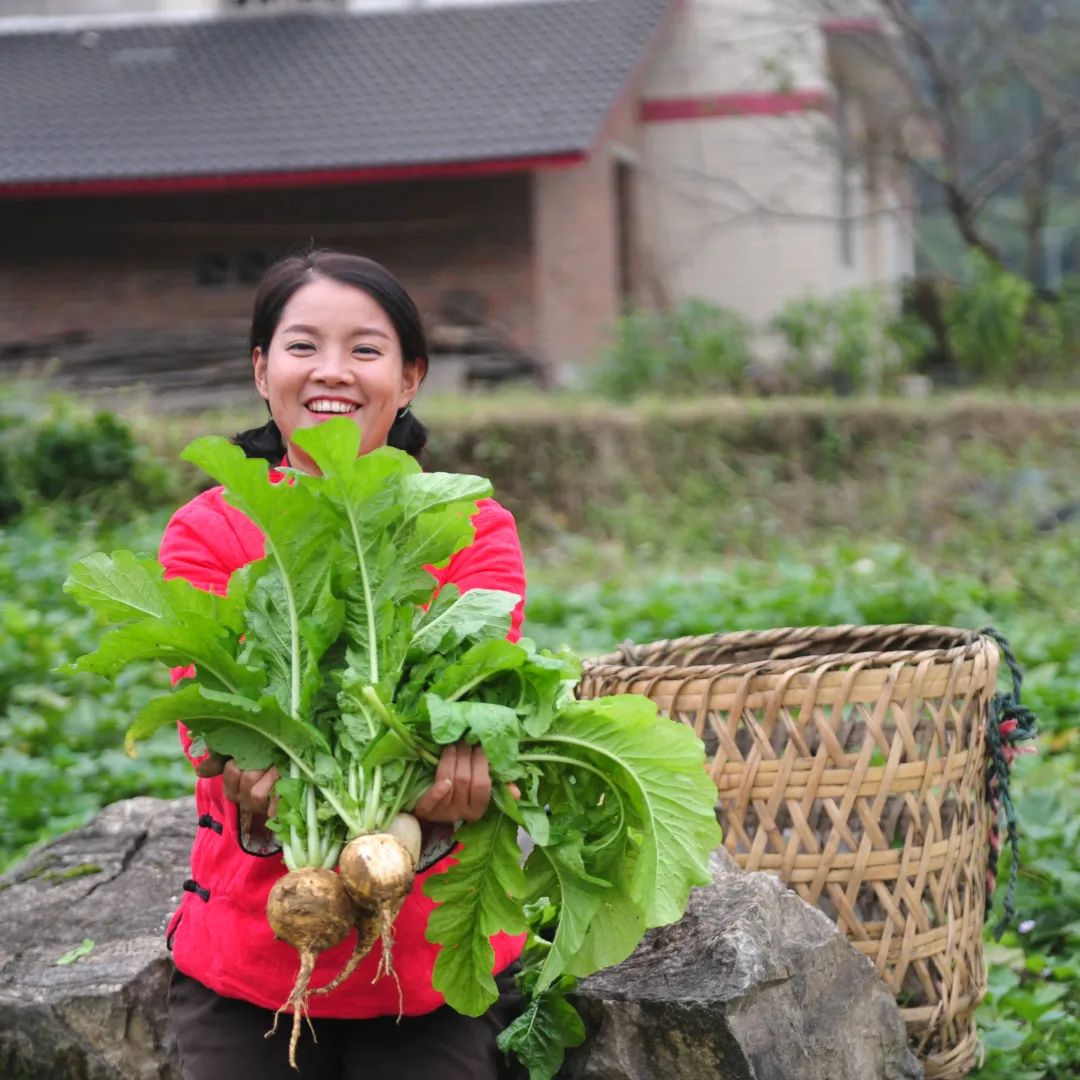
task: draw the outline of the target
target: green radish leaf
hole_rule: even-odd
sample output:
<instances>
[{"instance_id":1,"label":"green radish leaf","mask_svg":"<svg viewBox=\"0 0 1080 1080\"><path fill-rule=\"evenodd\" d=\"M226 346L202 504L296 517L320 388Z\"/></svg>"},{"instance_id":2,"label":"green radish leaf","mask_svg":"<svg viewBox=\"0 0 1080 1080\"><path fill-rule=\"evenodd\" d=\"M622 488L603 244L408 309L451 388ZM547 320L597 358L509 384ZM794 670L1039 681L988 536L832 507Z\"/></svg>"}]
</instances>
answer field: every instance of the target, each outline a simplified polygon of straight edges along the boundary
<instances>
[{"instance_id":1,"label":"green radish leaf","mask_svg":"<svg viewBox=\"0 0 1080 1080\"><path fill-rule=\"evenodd\" d=\"M404 535L396 538L399 553L403 564L423 567L444 565L456 552L468 546L475 534L471 519L476 508L473 504L447 506L439 510L425 513L416 520L413 528L405 530Z\"/></svg>"},{"instance_id":2,"label":"green radish leaf","mask_svg":"<svg viewBox=\"0 0 1080 1080\"><path fill-rule=\"evenodd\" d=\"M314 525L322 517L316 499L308 486L295 477L275 483L270 481L267 461L248 458L242 449L222 437L212 436L195 440L181 454L184 459L197 465L223 485L225 501L242 511L263 533L266 544L266 559L279 566L287 578L293 576L290 586L298 586L296 571L315 562L313 549L325 544L326 539Z\"/></svg>"},{"instance_id":3,"label":"green radish leaf","mask_svg":"<svg viewBox=\"0 0 1080 1080\"><path fill-rule=\"evenodd\" d=\"M113 622L150 616L163 616L171 612L171 606L163 594L160 566L147 560L139 560L130 551L120 550L109 555L96 553L74 564L63 588L83 605L91 608L100 616Z\"/></svg>"},{"instance_id":4,"label":"green radish leaf","mask_svg":"<svg viewBox=\"0 0 1080 1080\"><path fill-rule=\"evenodd\" d=\"M234 598L217 596L194 586L180 578L164 581L162 567L155 560L138 558L128 551L120 550L109 555L96 553L74 564L63 588L82 604L93 609L99 616L112 622L159 617L199 618L235 628L239 623L239 606Z\"/></svg>"},{"instance_id":5,"label":"green radish leaf","mask_svg":"<svg viewBox=\"0 0 1080 1080\"><path fill-rule=\"evenodd\" d=\"M466 740L471 746L479 742L488 760L492 777L501 780L515 779L522 772L517 764L520 730L518 719L513 709L501 705L478 702L460 702L453 705L462 705L467 709L468 729Z\"/></svg>"},{"instance_id":6,"label":"green radish leaf","mask_svg":"<svg viewBox=\"0 0 1080 1080\"><path fill-rule=\"evenodd\" d=\"M182 722L214 748L216 731L235 725L264 737L275 746L290 760L302 762L319 750L331 754L331 749L317 729L302 720L291 717L282 710L274 698L264 697L257 701L208 689L195 683L182 686L169 695L154 699L144 707L128 730L125 741L130 754L136 741L167 725Z\"/></svg>"},{"instance_id":7,"label":"green radish leaf","mask_svg":"<svg viewBox=\"0 0 1080 1080\"><path fill-rule=\"evenodd\" d=\"M510 628L510 617L520 598L511 593L498 590L476 589L460 594L455 586L449 585L443 588L427 613L420 618L413 636L411 651L420 653L445 652L468 638L479 640L490 638L505 638Z\"/></svg>"},{"instance_id":8,"label":"green radish leaf","mask_svg":"<svg viewBox=\"0 0 1080 1080\"><path fill-rule=\"evenodd\" d=\"M526 830L536 845L544 846L550 842L550 821L547 813L543 807L522 801L517 804L517 809Z\"/></svg>"},{"instance_id":9,"label":"green radish leaf","mask_svg":"<svg viewBox=\"0 0 1080 1080\"><path fill-rule=\"evenodd\" d=\"M485 680L503 671L520 668L526 659L526 652L519 646L500 638L484 641L472 646L455 662L444 667L430 688L430 693L449 700L460 697L477 687Z\"/></svg>"},{"instance_id":10,"label":"green radish leaf","mask_svg":"<svg viewBox=\"0 0 1080 1080\"><path fill-rule=\"evenodd\" d=\"M360 456L361 431L352 420L342 417L325 421L313 427L295 431L292 439L313 458L322 473L324 495L340 509L356 511L363 507L364 513L352 523L364 539L384 535L389 519L399 519L402 514L401 479L409 474L421 474L421 466L411 455L392 447L384 446Z\"/></svg>"},{"instance_id":11,"label":"green radish leaf","mask_svg":"<svg viewBox=\"0 0 1080 1080\"><path fill-rule=\"evenodd\" d=\"M620 874L632 865L621 859L617 848L603 848L601 865L596 865L595 856L584 851L580 836L558 844L533 850L526 868L530 895L559 895L560 915L554 936L536 984L536 991L541 992L556 983L566 972L583 977L621 962L631 954L644 935L646 927L640 907L625 890Z\"/></svg>"},{"instance_id":12,"label":"green radish leaf","mask_svg":"<svg viewBox=\"0 0 1080 1080\"><path fill-rule=\"evenodd\" d=\"M248 599L248 622L250 627L244 657L245 662L253 666L261 666L266 670L282 708L287 711L291 708L293 639L290 630L291 619L287 592L278 574L266 573L255 582Z\"/></svg>"},{"instance_id":13,"label":"green radish leaf","mask_svg":"<svg viewBox=\"0 0 1080 1080\"><path fill-rule=\"evenodd\" d=\"M622 961L631 955L644 936L646 928L641 908L626 890L623 881L615 879L611 888L604 891L579 946L574 954L568 958L566 969L572 976L585 977Z\"/></svg>"},{"instance_id":14,"label":"green radish leaf","mask_svg":"<svg viewBox=\"0 0 1080 1080\"><path fill-rule=\"evenodd\" d=\"M513 1052L528 1070L529 1080L552 1080L563 1064L566 1049L579 1046L585 1041L586 1031L581 1017L559 989L554 987L530 998L524 1010L497 1038L497 1046L504 1053Z\"/></svg>"},{"instance_id":15,"label":"green radish leaf","mask_svg":"<svg viewBox=\"0 0 1080 1080\"><path fill-rule=\"evenodd\" d=\"M385 603L380 606L382 634L379 646L380 679L378 685L381 695L388 700L394 697L394 692L401 679L402 671L410 645L415 607L414 603L409 602L398 606Z\"/></svg>"},{"instance_id":16,"label":"green radish leaf","mask_svg":"<svg viewBox=\"0 0 1080 1080\"><path fill-rule=\"evenodd\" d=\"M303 646L303 659L300 710L302 714L310 714L312 705L322 690L324 685L323 658L339 636L345 621L345 606L343 601L335 596L331 590L329 573L323 578L323 585L318 598L316 611L300 619L299 630Z\"/></svg>"},{"instance_id":17,"label":"green radish leaf","mask_svg":"<svg viewBox=\"0 0 1080 1080\"><path fill-rule=\"evenodd\" d=\"M709 883L708 858L722 838L715 814L716 787L703 768L703 746L688 726L659 719L654 702L632 694L570 703L559 713L548 732L538 739L523 739L522 751L548 751L579 758L600 771L624 792L627 808L635 812L643 836L629 893L644 912L647 927L675 922L683 915L691 887Z\"/></svg>"},{"instance_id":18,"label":"green radish leaf","mask_svg":"<svg viewBox=\"0 0 1080 1080\"><path fill-rule=\"evenodd\" d=\"M388 730L374 742L370 744L362 759L364 766L369 769L392 761L415 760L417 756L414 750L408 746L396 731Z\"/></svg>"},{"instance_id":19,"label":"green radish leaf","mask_svg":"<svg viewBox=\"0 0 1080 1080\"><path fill-rule=\"evenodd\" d=\"M92 939L86 938L81 943L59 957L54 963L58 966L64 966L69 965L88 955L96 945Z\"/></svg>"},{"instance_id":20,"label":"green radish leaf","mask_svg":"<svg viewBox=\"0 0 1080 1080\"><path fill-rule=\"evenodd\" d=\"M491 482L479 476L447 473L428 473L418 472L403 479L401 489L403 523L409 523L420 515L441 509L453 504L473 503L492 494Z\"/></svg>"},{"instance_id":21,"label":"green radish leaf","mask_svg":"<svg viewBox=\"0 0 1080 1080\"><path fill-rule=\"evenodd\" d=\"M541 993L559 979L568 969L575 953L583 943L590 924L599 910L603 894L611 888L610 884L597 882L586 874L581 857L581 837L574 841L546 847L536 847L529 860L547 860L557 882L560 910L556 931L536 986L536 992ZM631 952L636 944L636 940L630 947Z\"/></svg>"},{"instance_id":22,"label":"green radish leaf","mask_svg":"<svg viewBox=\"0 0 1080 1080\"><path fill-rule=\"evenodd\" d=\"M495 809L479 821L466 826L457 834L462 846L458 862L444 873L431 876L425 883L424 894L440 905L428 919L427 940L442 946L435 963L433 984L455 1010L469 1016L481 1016L499 996L492 972L495 954L488 938L499 931L516 934L525 932L526 925L519 898L525 892L524 876L520 868L515 824Z\"/></svg>"},{"instance_id":23,"label":"green radish leaf","mask_svg":"<svg viewBox=\"0 0 1080 1080\"><path fill-rule=\"evenodd\" d=\"M230 642L215 623L202 619L179 623L166 618L158 618L124 625L111 631L102 638L96 651L78 659L72 668L113 677L128 664L137 660L157 660L173 666L185 666L194 662L204 683L209 678L214 681L216 688L258 698L265 683L265 675L257 669L239 663L230 652L236 642Z\"/></svg>"},{"instance_id":24,"label":"green radish leaf","mask_svg":"<svg viewBox=\"0 0 1080 1080\"><path fill-rule=\"evenodd\" d=\"M263 532L267 560L277 573L263 572L254 589L251 623L254 634L251 659L259 659L270 669L277 684L274 693L283 711L297 717L302 706L306 646L300 628L301 621L317 609L327 568L339 549L330 530L325 529L326 514L308 478L296 475L276 483L270 483L266 461L247 458L242 450L221 437L198 438L181 455L203 469L225 486L225 501L241 510Z\"/></svg>"},{"instance_id":25,"label":"green radish leaf","mask_svg":"<svg viewBox=\"0 0 1080 1080\"><path fill-rule=\"evenodd\" d=\"M545 652L539 653L533 650L531 642L522 642L527 654L520 670L523 686L518 709L522 716L523 727L530 736L541 736L550 726L558 710L573 698L572 690L580 676L580 663L574 658Z\"/></svg>"},{"instance_id":26,"label":"green radish leaf","mask_svg":"<svg viewBox=\"0 0 1080 1080\"><path fill-rule=\"evenodd\" d=\"M446 702L432 693L424 698L430 720L432 738L441 745L448 745L468 736L467 741L474 745L479 742L487 756L493 777L508 778L507 774L515 774L519 731L517 716L513 709L501 705L468 701Z\"/></svg>"},{"instance_id":27,"label":"green radish leaf","mask_svg":"<svg viewBox=\"0 0 1080 1080\"><path fill-rule=\"evenodd\" d=\"M235 759L237 767L243 770L263 770L282 761L282 753L270 740L260 733L238 726L220 726L213 732L211 748L215 753Z\"/></svg>"},{"instance_id":28,"label":"green radish leaf","mask_svg":"<svg viewBox=\"0 0 1080 1080\"><path fill-rule=\"evenodd\" d=\"M397 689L396 699L401 709L406 712L412 712L417 709L426 685L443 668L447 658L440 654L435 654L408 666Z\"/></svg>"},{"instance_id":29,"label":"green radish leaf","mask_svg":"<svg viewBox=\"0 0 1080 1080\"><path fill-rule=\"evenodd\" d=\"M447 745L455 743L461 739L468 725L467 716L460 707L455 709L454 704L444 701L433 694L426 694L424 700L430 721L431 735L438 744Z\"/></svg>"}]
</instances>

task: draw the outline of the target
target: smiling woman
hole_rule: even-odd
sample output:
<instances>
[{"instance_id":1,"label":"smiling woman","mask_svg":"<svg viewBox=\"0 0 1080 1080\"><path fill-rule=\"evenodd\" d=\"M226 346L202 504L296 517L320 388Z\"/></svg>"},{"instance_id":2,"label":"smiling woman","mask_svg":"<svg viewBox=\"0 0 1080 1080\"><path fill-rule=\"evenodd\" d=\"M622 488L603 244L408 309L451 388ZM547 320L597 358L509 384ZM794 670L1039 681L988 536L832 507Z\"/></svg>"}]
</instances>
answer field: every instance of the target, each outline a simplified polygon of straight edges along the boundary
<instances>
[{"instance_id":1,"label":"smiling woman","mask_svg":"<svg viewBox=\"0 0 1080 1080\"><path fill-rule=\"evenodd\" d=\"M177 969L169 997L185 1080L214 1080L253 1071L265 1080L293 1075L284 1047L264 1038L282 1001L311 1017L318 1041L301 1041L298 1058L305 1075L327 1080L417 1076L481 1080L498 1075L497 1035L513 1016L519 998L508 968L520 955L524 938L500 933L491 938L500 997L485 1015L468 1018L448 1007L432 982L438 947L426 938L433 902L422 891L424 880L448 870L454 825L483 818L492 795L488 760L479 746L448 745L441 755L431 787L409 808L422 825L420 855L412 888L394 900L393 979L376 980L381 953L353 949L359 937L346 920L334 938L313 946L303 982L326 992L296 997L291 931L278 925L279 941L267 927L268 896L287 879L282 850L265 823L276 807L277 769L241 770L232 759L198 753L181 726L182 741L196 768L198 825L184 898L167 931ZM427 349L416 304L391 274L372 260L333 251L283 258L268 270L256 293L250 340L255 386L268 405L271 421L234 439L247 455L312 474L319 470L296 440L297 433L343 414L361 430L360 455L388 444L418 457L428 434L409 408L427 372ZM213 488L175 513L161 543L160 560L168 577L181 577L207 591L225 593L233 571L263 558L267 548L263 532ZM519 637L525 587L521 552L512 516L491 499L481 499L472 518L473 542L430 571L432 596L443 587L500 590L520 598L511 618L510 641ZM354 952L366 959L353 978L330 982ZM271 602L257 636L276 635ZM195 673L189 668L174 671L174 682ZM272 468L267 482L280 482L284 474ZM315 870L335 885L337 874Z\"/></svg>"},{"instance_id":2,"label":"smiling woman","mask_svg":"<svg viewBox=\"0 0 1080 1080\"><path fill-rule=\"evenodd\" d=\"M287 452L291 464L308 470L313 466L301 449L290 442L293 431L318 423L321 416L350 413L363 431L362 454L384 443L417 456L426 444L427 430L408 409L428 370L428 350L419 314L406 290L385 268L369 259L337 252L323 251L281 259L268 270L256 293L250 341L256 388L268 404L272 418L266 426L239 434L235 440L252 456L264 457L276 466Z\"/></svg>"}]
</instances>

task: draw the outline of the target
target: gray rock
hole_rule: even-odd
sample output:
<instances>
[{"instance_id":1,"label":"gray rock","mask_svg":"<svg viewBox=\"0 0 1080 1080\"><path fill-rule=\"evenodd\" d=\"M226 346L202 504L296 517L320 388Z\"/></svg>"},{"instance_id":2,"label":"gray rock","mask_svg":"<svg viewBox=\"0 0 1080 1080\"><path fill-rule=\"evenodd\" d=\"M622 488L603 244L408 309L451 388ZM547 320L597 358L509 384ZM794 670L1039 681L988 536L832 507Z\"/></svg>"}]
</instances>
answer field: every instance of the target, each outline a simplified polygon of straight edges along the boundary
<instances>
[{"instance_id":1,"label":"gray rock","mask_svg":"<svg viewBox=\"0 0 1080 1080\"><path fill-rule=\"evenodd\" d=\"M166 992L172 966L164 941L166 922L178 903L195 828L194 801L137 798L110 805L85 827L44 845L0 879L0 1076L14 1080L179 1080L175 1051L166 1032ZM93 940L93 950L73 963L58 966L55 961L85 939Z\"/></svg>"},{"instance_id":2,"label":"gray rock","mask_svg":"<svg viewBox=\"0 0 1080 1080\"><path fill-rule=\"evenodd\" d=\"M574 1000L591 1034L586 1044L568 1057L562 1076L569 1080L876 1080L918 1080L923 1071L907 1045L905 1028L897 1004L869 961L856 951L828 918L765 873L744 873L722 849L712 855L713 883L693 892L688 910L680 923L650 932L635 953L620 965L582 981Z\"/></svg>"},{"instance_id":3,"label":"gray rock","mask_svg":"<svg viewBox=\"0 0 1080 1080\"><path fill-rule=\"evenodd\" d=\"M923 1074L908 1048L896 1003L874 971L828 919L765 874L745 874L721 851L713 856L714 883L693 893L687 915L675 926L652 932L627 962L584 981L575 1000L591 1031L590 1042L570 1057L563 1075L569 1080L647 1080L914 1080ZM0 879L0 1075L7 1080L180 1080L175 1051L166 1029L166 989L172 967L163 936L186 871L196 816L191 798L167 802L141 797L112 805L86 826L40 848ZM94 942L92 952L68 966L58 966L55 960L87 938Z\"/></svg>"}]
</instances>

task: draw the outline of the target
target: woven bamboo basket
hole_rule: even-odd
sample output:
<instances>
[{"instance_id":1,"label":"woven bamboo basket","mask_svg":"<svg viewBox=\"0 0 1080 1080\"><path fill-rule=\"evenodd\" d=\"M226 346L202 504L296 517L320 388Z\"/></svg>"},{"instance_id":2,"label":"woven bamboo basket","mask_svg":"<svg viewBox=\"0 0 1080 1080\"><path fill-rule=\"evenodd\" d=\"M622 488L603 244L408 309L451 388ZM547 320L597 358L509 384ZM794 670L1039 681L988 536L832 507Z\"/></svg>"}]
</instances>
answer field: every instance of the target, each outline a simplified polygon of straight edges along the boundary
<instances>
[{"instance_id":1,"label":"woven bamboo basket","mask_svg":"<svg viewBox=\"0 0 1080 1080\"><path fill-rule=\"evenodd\" d=\"M966 1075L978 1050L974 1012L986 989L982 945L991 816L986 787L986 721L997 678L998 652L993 640L975 633L942 627L901 625L783 629L707 636L624 646L611 655L587 661L579 693L584 698L631 691L649 696L664 713L693 727L704 741L718 790L725 846L744 869L770 871L833 919L894 991L928 1080L948 1080Z\"/></svg>"}]
</instances>

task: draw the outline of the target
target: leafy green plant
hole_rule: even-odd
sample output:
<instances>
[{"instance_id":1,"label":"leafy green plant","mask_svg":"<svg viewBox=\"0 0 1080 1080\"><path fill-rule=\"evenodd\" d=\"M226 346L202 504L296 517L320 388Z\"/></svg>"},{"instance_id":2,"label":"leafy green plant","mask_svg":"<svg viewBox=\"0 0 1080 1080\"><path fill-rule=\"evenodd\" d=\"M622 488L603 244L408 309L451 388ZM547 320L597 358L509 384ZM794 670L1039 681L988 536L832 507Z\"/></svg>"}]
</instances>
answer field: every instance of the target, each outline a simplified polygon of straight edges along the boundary
<instances>
[{"instance_id":1,"label":"leafy green plant","mask_svg":"<svg viewBox=\"0 0 1080 1080\"><path fill-rule=\"evenodd\" d=\"M1033 287L1025 280L1004 270L984 256L976 254L970 257L968 278L964 285L953 292L946 302L946 316L950 349L959 367L970 375L1002 378L1016 375L1022 362L1025 337L1025 321L1033 294Z\"/></svg>"},{"instance_id":2,"label":"leafy green plant","mask_svg":"<svg viewBox=\"0 0 1080 1080\"><path fill-rule=\"evenodd\" d=\"M457 1011L480 1016L497 998L490 935L525 930L524 904L542 895L558 908L557 926L534 989L540 995L568 976L583 976L626 959L649 928L678 920L693 885L709 882L708 856L720 839L702 745L690 729L660 720L654 702L631 694L576 702L569 697L579 669L571 658L506 641L516 594L444 585L433 599L429 564L441 565L472 540L471 515L491 486L479 477L423 472L412 456L386 447L358 457L360 431L349 419L336 419L293 434L319 467L319 475L290 472L285 482L269 483L266 466L220 438L200 439L185 454L224 485L226 498L262 529L268 555L232 574L226 596L207 593L124 551L86 558L74 566L67 587L80 601L117 626L75 668L113 677L133 662L194 663L196 674L185 686L149 701L132 721L127 743L183 721L198 740L247 769L278 768L278 809L269 823L280 839L290 877L356 897L349 875L349 850L382 833L433 784L441 747L463 740L483 746L495 780L519 785L517 803L500 786L486 815L458 833L464 850L455 865L426 884L427 895L441 904L429 920L428 937L440 946L433 984ZM292 1064L315 954L343 940L354 922L377 920L377 934L357 934L365 952L380 935L387 954L397 894L372 913L362 904L332 939L308 906L317 890L310 884L295 915L302 934L289 934L288 888L272 890L266 912L276 935L296 946L302 963L287 1004L293 1009ZM548 1080L561 1047L522 1046L533 1080ZM521 869L516 839L518 827L530 834L536 846Z\"/></svg>"},{"instance_id":3,"label":"leafy green plant","mask_svg":"<svg viewBox=\"0 0 1080 1080\"><path fill-rule=\"evenodd\" d=\"M118 539L112 529L89 521L59 529L55 519L37 516L0 529L0 745L0 869L38 841L83 824L89 816L110 802L136 794L173 797L192 791L192 769L181 756L175 732L164 732L147 746L137 762L122 752L122 736L133 715L169 685L165 673L148 664L134 666L112 685L86 674L59 674L56 669L67 660L92 649L100 633L95 618L61 590L65 571L74 559ZM125 543L152 550L165 522L160 516L131 522L124 529Z\"/></svg>"},{"instance_id":4,"label":"leafy green plant","mask_svg":"<svg viewBox=\"0 0 1080 1080\"><path fill-rule=\"evenodd\" d=\"M818 383L820 370L825 364L825 356L831 332L832 308L828 301L812 296L789 300L770 321L769 329L780 337L786 349L783 359L784 366L802 387L809 389Z\"/></svg>"},{"instance_id":5,"label":"leafy green plant","mask_svg":"<svg viewBox=\"0 0 1080 1080\"><path fill-rule=\"evenodd\" d=\"M599 394L626 401L648 393L671 392L685 394L736 392L745 386L746 372L752 360L752 328L749 322L735 312L701 300L690 300L671 312L634 312L624 315L617 324L615 343L610 353L591 373L590 384Z\"/></svg>"},{"instance_id":6,"label":"leafy green plant","mask_svg":"<svg viewBox=\"0 0 1080 1080\"><path fill-rule=\"evenodd\" d=\"M93 514L123 521L136 509L147 509L172 498L176 489L169 471L137 445L128 424L109 411L88 411L69 397L47 391L33 383L7 383L0 401L0 523L39 507L52 507L64 513Z\"/></svg>"},{"instance_id":7,"label":"leafy green plant","mask_svg":"<svg viewBox=\"0 0 1080 1080\"><path fill-rule=\"evenodd\" d=\"M968 257L966 278L959 286L947 294L944 307L949 348L959 368L971 378L1015 384L1027 377L1062 371L1066 367L1073 310L1068 302L1056 305L1040 300L1031 284L976 252Z\"/></svg>"},{"instance_id":8,"label":"leafy green plant","mask_svg":"<svg viewBox=\"0 0 1080 1080\"><path fill-rule=\"evenodd\" d=\"M683 381L672 386L686 393L737 391L743 387L747 370L752 358L750 345L752 330L750 323L736 312L702 300L690 299L669 316L666 330L668 347L671 354L672 378Z\"/></svg>"},{"instance_id":9,"label":"leafy green plant","mask_svg":"<svg viewBox=\"0 0 1080 1080\"><path fill-rule=\"evenodd\" d=\"M806 390L825 388L845 395L886 388L904 371L909 369L925 340L913 323L899 315L878 289L852 289L830 298L806 297L790 301L771 320L769 328L780 337L784 347L783 362L786 370Z\"/></svg>"}]
</instances>

